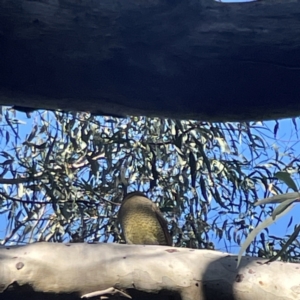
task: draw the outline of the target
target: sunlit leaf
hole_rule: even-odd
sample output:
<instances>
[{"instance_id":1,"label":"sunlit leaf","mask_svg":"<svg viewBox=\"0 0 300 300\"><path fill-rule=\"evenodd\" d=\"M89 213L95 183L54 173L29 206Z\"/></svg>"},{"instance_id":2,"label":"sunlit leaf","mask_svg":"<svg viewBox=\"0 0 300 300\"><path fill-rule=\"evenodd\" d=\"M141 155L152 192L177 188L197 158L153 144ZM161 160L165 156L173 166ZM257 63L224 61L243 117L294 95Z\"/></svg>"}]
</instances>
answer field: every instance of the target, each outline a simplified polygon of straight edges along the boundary
<instances>
[{"instance_id":1,"label":"sunlit leaf","mask_svg":"<svg viewBox=\"0 0 300 300\"><path fill-rule=\"evenodd\" d=\"M290 201L299 200L300 198L300 194L297 192L290 192L292 193L288 193L277 195L259 200L253 205L257 206L267 204L281 203L286 201Z\"/></svg>"},{"instance_id":2,"label":"sunlit leaf","mask_svg":"<svg viewBox=\"0 0 300 300\"><path fill-rule=\"evenodd\" d=\"M217 140L221 148L221 150L224 154L225 153L231 154L229 153L231 152L229 147L225 139L223 138L216 137L215 139Z\"/></svg>"}]
</instances>

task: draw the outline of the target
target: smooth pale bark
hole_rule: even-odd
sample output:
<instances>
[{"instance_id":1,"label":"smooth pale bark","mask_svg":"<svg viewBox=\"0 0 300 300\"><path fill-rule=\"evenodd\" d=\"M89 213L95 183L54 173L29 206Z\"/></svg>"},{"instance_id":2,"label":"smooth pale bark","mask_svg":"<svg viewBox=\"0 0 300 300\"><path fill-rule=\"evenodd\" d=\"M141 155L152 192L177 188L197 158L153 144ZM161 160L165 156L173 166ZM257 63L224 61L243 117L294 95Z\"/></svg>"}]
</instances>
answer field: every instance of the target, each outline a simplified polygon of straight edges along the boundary
<instances>
[{"instance_id":1,"label":"smooth pale bark","mask_svg":"<svg viewBox=\"0 0 300 300\"><path fill-rule=\"evenodd\" d=\"M90 111L97 114L140 115L195 119L211 121L254 120L295 116L300 114L300 9L299 0L267 0L235 4L218 3L211 0L106 0L90 1L68 0L41 0L37 1L19 0L0 0L0 104L20 105L40 108Z\"/></svg>"},{"instance_id":2,"label":"smooth pale bark","mask_svg":"<svg viewBox=\"0 0 300 300\"><path fill-rule=\"evenodd\" d=\"M108 294L120 291L124 296L131 296L135 299L140 298L134 296L137 291L143 293L143 299L165 299L168 293L174 297L169 299L197 300L208 299L221 300L232 299L241 300L264 299L300 299L299 274L299 265L279 262L263 264L264 260L260 260L244 256L240 267L236 270L236 256L211 250L199 250L161 246L151 246L108 244L68 244L36 243L30 245L18 247L6 247L0 248L0 277L1 299L5 299L6 295L12 296L13 292L6 292L10 285L21 287L28 284L33 290L22 293L21 299L25 299L27 293L33 294L41 292L66 295L70 293L75 297L86 295Z\"/></svg>"}]
</instances>

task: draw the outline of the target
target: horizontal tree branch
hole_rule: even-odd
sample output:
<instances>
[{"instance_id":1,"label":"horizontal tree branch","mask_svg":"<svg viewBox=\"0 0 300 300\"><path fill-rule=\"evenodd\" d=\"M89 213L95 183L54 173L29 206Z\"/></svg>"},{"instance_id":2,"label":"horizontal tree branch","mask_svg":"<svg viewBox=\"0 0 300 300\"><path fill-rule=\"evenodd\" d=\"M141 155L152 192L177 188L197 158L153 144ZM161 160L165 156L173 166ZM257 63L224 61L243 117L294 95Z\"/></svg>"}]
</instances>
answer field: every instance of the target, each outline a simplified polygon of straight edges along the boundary
<instances>
[{"instance_id":1,"label":"horizontal tree branch","mask_svg":"<svg viewBox=\"0 0 300 300\"><path fill-rule=\"evenodd\" d=\"M0 184L15 184L26 183L38 180L40 180L46 177L46 174L45 174L41 172L39 174L32 176L25 177L11 178L0 178Z\"/></svg>"},{"instance_id":2,"label":"horizontal tree branch","mask_svg":"<svg viewBox=\"0 0 300 300\"><path fill-rule=\"evenodd\" d=\"M209 0L165 1L112 0L88 1L66 0L62 1L48 0L33 1L23 0L8 1L0 0L0 103L4 105L14 105L37 108L90 111L95 114L130 115L141 115L205 120L213 121L255 120L296 116L300 113L299 95L300 91L300 9L299 0L263 0L246 3L222 3Z\"/></svg>"},{"instance_id":3,"label":"horizontal tree branch","mask_svg":"<svg viewBox=\"0 0 300 300\"><path fill-rule=\"evenodd\" d=\"M247 257L243 257L240 267L236 269L237 256L210 250L200 250L159 246L128 245L114 244L72 244L36 243L31 245L16 247L0 247L0 291L1 299L7 299L13 295L17 299L17 291L27 286L27 291L23 290L22 297L38 295L66 295L70 294L77 297L108 294L112 295L120 293L136 299L142 295L149 299L165 299L167 294L173 299L181 299L186 300L201 299L239 299L243 300L254 299L295 299L299 296L298 265L279 262L264 264L265 260Z\"/></svg>"}]
</instances>

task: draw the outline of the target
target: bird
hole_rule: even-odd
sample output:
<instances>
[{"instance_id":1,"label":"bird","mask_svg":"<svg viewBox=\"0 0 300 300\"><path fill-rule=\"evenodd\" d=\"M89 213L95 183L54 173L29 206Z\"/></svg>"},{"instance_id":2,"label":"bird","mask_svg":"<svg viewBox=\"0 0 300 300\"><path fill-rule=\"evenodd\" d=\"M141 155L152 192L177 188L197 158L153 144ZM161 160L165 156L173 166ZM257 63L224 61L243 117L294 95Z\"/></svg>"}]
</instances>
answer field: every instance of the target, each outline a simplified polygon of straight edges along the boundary
<instances>
[{"instance_id":1,"label":"bird","mask_svg":"<svg viewBox=\"0 0 300 300\"><path fill-rule=\"evenodd\" d=\"M172 239L168 229L168 225L161 212L157 206L141 192L137 191L126 194L118 212L118 222L121 226L123 235L126 243L129 244L156 245L172 246Z\"/></svg>"}]
</instances>

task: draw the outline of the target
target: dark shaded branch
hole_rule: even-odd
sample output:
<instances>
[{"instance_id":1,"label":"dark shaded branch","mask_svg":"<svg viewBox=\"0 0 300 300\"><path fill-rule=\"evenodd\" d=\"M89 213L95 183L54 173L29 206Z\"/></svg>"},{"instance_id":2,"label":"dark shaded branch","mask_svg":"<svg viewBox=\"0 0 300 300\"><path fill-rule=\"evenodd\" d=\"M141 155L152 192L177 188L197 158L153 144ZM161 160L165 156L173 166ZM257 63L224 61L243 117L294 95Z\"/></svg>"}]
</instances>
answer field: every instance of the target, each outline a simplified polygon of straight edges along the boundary
<instances>
[{"instance_id":1,"label":"dark shaded branch","mask_svg":"<svg viewBox=\"0 0 300 300\"><path fill-rule=\"evenodd\" d=\"M29 1L25 0L8 1L0 0L0 103L26 107L71 110L87 110L97 114L129 115L140 115L196 119L215 121L254 120L295 116L300 114L299 96L300 92L300 6L298 0L265 0L248 3L225 4L207 0L168 1L108 0L82 2L75 0L56 1L52 0Z\"/></svg>"}]
</instances>

